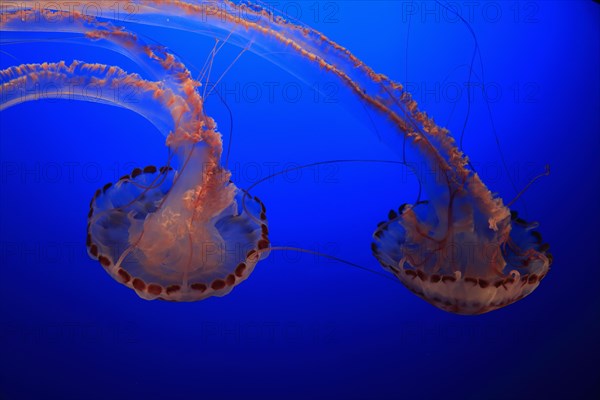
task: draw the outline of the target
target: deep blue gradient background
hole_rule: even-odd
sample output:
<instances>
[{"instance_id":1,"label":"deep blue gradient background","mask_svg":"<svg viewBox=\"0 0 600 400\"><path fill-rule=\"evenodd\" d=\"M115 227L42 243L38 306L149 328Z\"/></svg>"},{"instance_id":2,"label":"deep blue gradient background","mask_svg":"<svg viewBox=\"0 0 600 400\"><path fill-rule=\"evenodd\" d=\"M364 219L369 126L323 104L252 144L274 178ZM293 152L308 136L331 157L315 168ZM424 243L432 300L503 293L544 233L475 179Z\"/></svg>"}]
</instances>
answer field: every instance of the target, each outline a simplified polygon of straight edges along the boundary
<instances>
[{"instance_id":1,"label":"deep blue gradient background","mask_svg":"<svg viewBox=\"0 0 600 400\"><path fill-rule=\"evenodd\" d=\"M543 237L551 244L555 262L551 272L534 294L509 307L476 317L455 316L436 309L391 280L322 258L277 251L260 263L251 277L227 296L194 303L147 302L114 281L85 252L85 231L89 200L96 189L139 166L166 162L164 139L146 120L125 110L96 104L49 100L19 105L0 113L0 283L0 399L181 399L185 398L342 399L585 399L600 393L598 264L600 119L599 6L591 1L458 3L477 36L483 60L493 119L510 174L503 169L482 92L474 89L463 146L490 188L508 200L515 196L509 175L520 189L549 163L553 174L535 184L515 206L526 219L540 221ZM377 139L361 110L338 96L328 77L307 85L251 53L245 53L224 78L220 89L233 115L230 167L239 186L245 187L275 171L311 162L343 158L399 160L398 154ZM280 6L346 47L374 69L410 86L422 109L456 133L461 131L467 108L465 85L474 43L466 26L432 2L413 2L418 11L410 17L406 2L280 2ZM267 206L272 242L325 252L380 271L370 252L370 239L377 223L401 203L415 201L417 181L401 167L378 164L344 164L303 170L267 182L254 189ZM55 42L2 46L1 68L18 63L79 59L112 63L136 70L129 60L103 50ZM186 33L146 27L146 35L175 49L192 70L203 62L214 40ZM206 102L226 139L231 127L228 111L214 94ZM240 49L227 46L214 62L213 82L226 69ZM473 84L481 83L481 64L475 63Z\"/></svg>"}]
</instances>

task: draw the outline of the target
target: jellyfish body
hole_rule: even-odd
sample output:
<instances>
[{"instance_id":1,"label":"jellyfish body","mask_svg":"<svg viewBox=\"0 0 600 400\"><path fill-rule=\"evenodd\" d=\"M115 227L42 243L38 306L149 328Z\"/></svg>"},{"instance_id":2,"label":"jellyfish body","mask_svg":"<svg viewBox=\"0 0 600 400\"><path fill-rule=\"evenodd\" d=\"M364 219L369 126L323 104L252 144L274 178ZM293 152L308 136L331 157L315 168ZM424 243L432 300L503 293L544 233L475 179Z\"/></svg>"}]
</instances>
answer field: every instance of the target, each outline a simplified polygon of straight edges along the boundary
<instances>
[{"instance_id":1,"label":"jellyfish body","mask_svg":"<svg viewBox=\"0 0 600 400\"><path fill-rule=\"evenodd\" d=\"M437 179L423 184L423 191L430 203L404 208L378 227L372 249L381 264L417 295L446 311L467 314L478 314L508 305L532 292L549 270L551 258L537 233L520 219L512 219L510 211L499 197L489 191L447 130L440 127L422 111L402 85L374 71L346 49L309 27L297 25L256 5L225 0L134 0L130 3L135 9L132 24L156 25L211 35L245 47L302 78L312 71L327 72L365 111L381 138L404 157L407 151L418 159L427 169L438 173ZM262 203L255 201L248 212L239 209L239 191L228 180L219 164L221 142L213 120L205 116L196 83L181 63L162 49L144 44L139 37L124 30L75 11L63 15L56 1L35 1L37 12L30 7L33 2L24 2L2 11L2 30L79 32L88 39L110 44L148 69L158 83L152 84L130 76L117 78L128 80L150 94L146 100L161 105L160 113L143 103L128 106L148 118L167 135L167 145L176 156L178 169L144 170L98 192L92 203L88 240L90 254L98 258L114 277L129 285L145 298L193 299L191 285L211 286L214 294L224 294L228 290L223 285L237 279L233 269L236 262L252 269L255 253L217 260L200 243L221 246L232 236L242 245L259 249L269 244ZM4 93L11 89L7 85L21 83L29 68L22 66L1 72ZM89 67L85 70L104 86L109 86L114 77L109 67ZM52 77L59 80L74 74L85 82L92 80L78 71L64 68ZM47 79L48 65L32 66L36 80ZM0 104L5 107L21 100L9 93ZM95 1L102 9L111 9L114 1ZM132 273L127 272L127 264L133 264ZM107 19L119 19L110 15L102 15Z\"/></svg>"},{"instance_id":2,"label":"jellyfish body","mask_svg":"<svg viewBox=\"0 0 600 400\"><path fill-rule=\"evenodd\" d=\"M153 166L136 169L113 185L109 184L96 192L90 207L87 242L89 257L96 258L111 276L134 290L140 297L150 300L158 298L173 301L196 301L212 296L223 296L248 277L268 245L268 232L265 208L258 198L250 198L242 208L243 191L230 182L218 182L219 188L203 194L193 191L199 187L182 185L182 181L199 176L193 165L189 164L183 172L177 173L170 167L157 168ZM183 188L187 193L180 193L179 187Z\"/></svg>"},{"instance_id":3,"label":"jellyfish body","mask_svg":"<svg viewBox=\"0 0 600 400\"><path fill-rule=\"evenodd\" d=\"M170 154L169 165L159 168L152 166L136 169L115 183L109 183L96 192L90 205L86 241L89 255L98 261L112 277L134 290L141 297L148 300L193 301L226 294L249 276L258 261L268 255L269 242L265 208L258 198L242 199L248 195L232 183L229 172L220 165L222 142L214 121L204 113L203 102L196 89L200 85L177 59L159 46L151 46L124 30L117 30L108 24L83 18L73 20L69 30L84 31L88 38L122 46L160 81L146 81L136 74L129 74L117 67L79 62L63 63L26 64L0 71L2 80L0 110L35 98L36 87L50 87L54 90L46 92L46 97L61 97L64 88L75 85L100 89L94 98L74 94L73 99L98 102L132 109L148 119L165 135ZM130 87L136 90L136 102L123 103L106 88Z\"/></svg>"},{"instance_id":4,"label":"jellyfish body","mask_svg":"<svg viewBox=\"0 0 600 400\"><path fill-rule=\"evenodd\" d=\"M538 224L529 224L512 214L512 224L502 223L506 228L501 232L485 229L478 225L468 204L455 208L452 213L466 213L458 219L461 223L440 221L429 202L423 202L412 206L404 205L397 211L390 212L388 221L380 223L374 234L373 253L384 268L393 273L412 292L438 308L455 313L468 315L485 313L512 304L534 291L549 270L552 258L548 251L548 245L542 242L541 235L534 229ZM457 218L446 214L445 218Z\"/></svg>"}]
</instances>

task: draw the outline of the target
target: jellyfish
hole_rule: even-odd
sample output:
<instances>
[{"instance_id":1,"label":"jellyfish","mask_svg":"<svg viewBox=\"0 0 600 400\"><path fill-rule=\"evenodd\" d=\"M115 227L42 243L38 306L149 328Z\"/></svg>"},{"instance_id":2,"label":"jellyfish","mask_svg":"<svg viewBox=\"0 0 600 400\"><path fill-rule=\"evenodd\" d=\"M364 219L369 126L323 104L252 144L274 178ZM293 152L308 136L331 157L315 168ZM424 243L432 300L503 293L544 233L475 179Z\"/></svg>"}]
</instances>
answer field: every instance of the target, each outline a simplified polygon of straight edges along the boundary
<instances>
[{"instance_id":1,"label":"jellyfish","mask_svg":"<svg viewBox=\"0 0 600 400\"><path fill-rule=\"evenodd\" d=\"M132 109L148 119L165 135L170 154L167 166L137 168L114 183L108 183L95 193L90 203L86 242L90 257L96 259L113 278L134 290L141 297L148 300L194 301L213 296L223 296L248 277L261 257L266 255L257 251L268 247L268 233L265 207L258 198L253 198L242 206L243 191L230 180L231 173L220 165L222 142L214 121L204 114L202 99L195 88L199 85L176 57L159 46L148 45L134 35L106 24L76 15L68 30L84 32L87 39L104 41L103 45L117 45L135 57L159 81L148 81L135 74L129 74L116 66L86 63L80 61L21 65L1 71L1 109L36 98L37 87L52 88L44 92L45 97L61 97L68 88L97 88L93 97L80 90L72 91L75 99L99 102ZM106 88L132 87L137 89L137 102L125 102ZM22 15L26 18L50 18L34 10L25 10Z\"/></svg>"},{"instance_id":2,"label":"jellyfish","mask_svg":"<svg viewBox=\"0 0 600 400\"><path fill-rule=\"evenodd\" d=\"M549 271L552 258L534 223L527 222L487 188L448 130L439 126L422 110L402 85L374 71L345 48L309 27L287 20L273 11L247 2L174 0L149 1L138 0L127 3L133 17L126 21L129 29L137 24L162 26L211 36L248 49L304 80L312 74L323 73L336 80L345 91L346 100L363 108L381 139L403 157L409 151L436 177L420 181L425 200L389 212L388 220L378 225L373 235L372 252L379 263L415 294L442 310L462 314L480 314L509 305L532 293ZM117 25L120 19L110 11L96 17L87 15L75 7L65 13L55 1L37 1L35 11L27 1L3 11L2 29L20 31L77 31L90 40L107 40L119 51L126 52L153 72L158 86L151 97L171 116L174 126L166 141L180 169L148 167L136 171L113 185L108 185L96 193L90 209L91 229L88 238L90 254L112 270L113 276L128 283L146 298L167 297L172 300L198 300L213 294L225 294L237 281L237 261L250 272L259 254L268 254L268 240L264 207L261 202L235 188L219 163L221 144L214 121L202 113L202 99L195 89L199 86L185 72L185 67L162 50L150 51L135 34L128 34L123 27L99 21L104 18ZM190 249L190 243L206 243L218 247L231 242L248 244L252 250L232 261L212 259L206 250ZM26 73L20 69L2 71L3 82L23 79ZM215 292L189 297L196 279L205 291L210 286ZM166 123L148 109L137 110L160 127ZM94 1L97 10L112 10L115 1ZM106 84L110 67L99 67L105 74L95 78ZM31 13L41 13L41 18L33 19ZM87 82L88 77L79 74L77 78ZM124 266L131 263L132 276ZM44 65L33 68L39 74Z\"/></svg>"}]
</instances>

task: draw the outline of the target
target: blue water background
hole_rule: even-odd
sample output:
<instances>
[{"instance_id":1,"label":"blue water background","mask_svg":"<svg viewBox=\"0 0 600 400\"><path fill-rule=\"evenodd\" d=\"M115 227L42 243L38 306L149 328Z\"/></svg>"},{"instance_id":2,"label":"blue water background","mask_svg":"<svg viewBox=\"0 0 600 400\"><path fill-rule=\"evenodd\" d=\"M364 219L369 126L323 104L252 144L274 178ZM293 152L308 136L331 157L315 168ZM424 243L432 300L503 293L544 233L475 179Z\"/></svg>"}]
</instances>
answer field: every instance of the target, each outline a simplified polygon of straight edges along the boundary
<instances>
[{"instance_id":1,"label":"blue water background","mask_svg":"<svg viewBox=\"0 0 600 400\"><path fill-rule=\"evenodd\" d=\"M599 5L589 1L457 3L476 34L481 52L493 126L481 90L474 89L463 147L490 188L508 201L537 174L549 163L552 173L531 187L515 206L526 220L537 220L555 260L549 275L532 295L509 307L476 317L456 316L436 309L391 280L328 259L278 251L259 264L251 277L227 296L194 303L147 302L111 279L85 251L86 214L93 191L138 166L164 164L167 155L163 137L143 118L123 109L90 103L48 100L20 105L0 113L0 268L0 399L179 399L188 398L335 399L583 399L599 393L599 344L598 248L600 172ZM360 107L339 96L329 76L307 84L249 52L243 55L222 80L220 90L234 117L229 165L235 181L243 188L275 171L312 162L336 159L399 160L399 154L377 139ZM462 130L468 105L465 86L475 42L466 26L433 2L413 2L418 11L409 18L407 2L365 1L333 2L281 2L286 11L348 48L377 71L408 85L422 109L456 134ZM266 203L273 245L295 246L327 253L381 272L369 249L372 232L389 210L417 198L417 181L401 166L360 163L313 167L268 181L253 191ZM78 59L114 63L135 71L132 62L106 50L54 42L2 47L1 67L19 63ZM176 50L189 67L202 65L214 39L147 26L140 31ZM207 110L218 123L228 145L230 114L216 95L207 98ZM227 45L216 59L212 79L216 80L240 51ZM472 82L481 84L481 64L476 60ZM508 169L503 167L494 128Z\"/></svg>"}]
</instances>

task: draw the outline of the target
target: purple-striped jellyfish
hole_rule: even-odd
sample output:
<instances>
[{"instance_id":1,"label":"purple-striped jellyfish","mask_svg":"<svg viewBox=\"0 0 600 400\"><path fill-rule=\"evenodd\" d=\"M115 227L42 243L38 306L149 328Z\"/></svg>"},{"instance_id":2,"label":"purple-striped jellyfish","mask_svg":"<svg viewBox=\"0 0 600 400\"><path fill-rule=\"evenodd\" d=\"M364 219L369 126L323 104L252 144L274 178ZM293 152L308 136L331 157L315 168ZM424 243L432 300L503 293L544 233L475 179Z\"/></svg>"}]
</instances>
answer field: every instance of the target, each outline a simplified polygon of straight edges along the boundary
<instances>
[{"instance_id":1,"label":"purple-striped jellyfish","mask_svg":"<svg viewBox=\"0 0 600 400\"><path fill-rule=\"evenodd\" d=\"M346 102L359 104L368 114L381 139L403 155L408 152L430 170L437 172L437 178L420 182L428 201L406 206L390 213L388 221L380 224L374 234L373 253L386 270L391 271L411 291L442 310L464 314L479 314L511 304L532 292L549 271L551 257L533 225L513 215L502 199L489 191L447 130L436 125L417 105L403 86L372 70L343 47L309 27L298 25L256 5L228 1L172 0L114 2L94 1L94 16L117 23L124 18L130 30L137 24L155 25L207 35L248 49L306 81L311 74L324 73L340 84ZM168 134L167 141L179 170L151 167L137 170L113 185L108 185L96 193L90 213L90 255L97 257L115 278L123 280L145 298L167 298L173 300L196 300L215 294L223 294L250 272L259 256L269 246L263 206L256 198L240 208L240 191L229 182L229 174L220 166L221 142L213 120L204 115L197 85L183 65L165 51L143 44L138 37L89 15L75 5L64 11L58 2L42 0L31 2L24 1L2 11L2 30L76 32L98 43L125 53L150 71L154 81L142 80L115 67L54 64L16 67L2 72L3 91L8 93L16 83L42 79L49 73L56 73L51 79L80 79L83 83L109 85L112 79L128 79L143 88L148 97L135 109ZM231 260L212 256L212 251L195 247L201 244L218 249L231 243L247 245L250 250ZM17 101L2 94L3 108ZM246 267L239 277L237 271L240 265Z\"/></svg>"}]
</instances>

